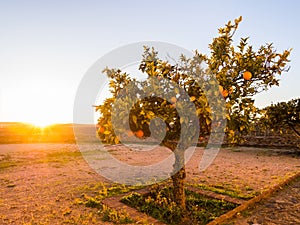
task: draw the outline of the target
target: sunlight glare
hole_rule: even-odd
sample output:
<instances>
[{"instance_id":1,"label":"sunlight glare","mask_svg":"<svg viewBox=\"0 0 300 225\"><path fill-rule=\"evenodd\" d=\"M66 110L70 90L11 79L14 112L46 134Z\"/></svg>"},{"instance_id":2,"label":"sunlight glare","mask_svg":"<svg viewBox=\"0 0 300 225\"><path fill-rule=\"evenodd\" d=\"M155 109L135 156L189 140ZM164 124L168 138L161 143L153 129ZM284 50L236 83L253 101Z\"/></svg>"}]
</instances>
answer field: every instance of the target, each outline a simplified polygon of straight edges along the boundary
<instances>
[{"instance_id":1,"label":"sunlight glare","mask_svg":"<svg viewBox=\"0 0 300 225\"><path fill-rule=\"evenodd\" d=\"M43 128L45 128L49 126L54 124L54 122L52 122L45 120L42 119L38 120L39 119L31 121L29 123L36 127Z\"/></svg>"}]
</instances>

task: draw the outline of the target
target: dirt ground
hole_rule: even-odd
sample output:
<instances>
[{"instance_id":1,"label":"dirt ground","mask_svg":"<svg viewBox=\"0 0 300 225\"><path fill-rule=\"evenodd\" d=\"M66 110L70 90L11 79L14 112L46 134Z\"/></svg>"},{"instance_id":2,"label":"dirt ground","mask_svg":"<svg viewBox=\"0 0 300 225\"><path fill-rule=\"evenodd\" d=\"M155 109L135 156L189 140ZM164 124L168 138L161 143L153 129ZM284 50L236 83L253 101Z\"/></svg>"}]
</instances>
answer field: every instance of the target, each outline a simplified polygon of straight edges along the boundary
<instances>
[{"instance_id":1,"label":"dirt ground","mask_svg":"<svg viewBox=\"0 0 300 225\"><path fill-rule=\"evenodd\" d=\"M244 225L255 224L259 225L280 224L288 225L289 224L300 224L300 179L298 178L297 180L284 187L283 189L278 191L268 198L255 205L255 206L236 216L229 221L224 223L223 225Z\"/></svg>"},{"instance_id":2,"label":"dirt ground","mask_svg":"<svg viewBox=\"0 0 300 225\"><path fill-rule=\"evenodd\" d=\"M92 187L101 182L109 182L91 168L83 158L76 144L1 144L0 149L0 224L110 224L101 221L101 215L97 214L97 209L93 209L74 203L83 193L90 192ZM233 189L245 194L252 194L266 189L282 181L286 178L300 171L300 161L298 155L278 153L284 150L248 148L241 147L232 149L228 148L221 150L209 168L203 172L199 172L198 165L203 155L203 148L197 148L187 166L187 179L189 183L199 183L210 186L216 186L228 189ZM119 145L108 149L113 156L125 163L139 165L161 160L165 157L170 156L170 152L164 149L157 149L153 151L133 151ZM290 202L299 207L299 195ZM86 148L95 149L95 145L85 145ZM290 224L281 222L276 224Z\"/></svg>"}]
</instances>

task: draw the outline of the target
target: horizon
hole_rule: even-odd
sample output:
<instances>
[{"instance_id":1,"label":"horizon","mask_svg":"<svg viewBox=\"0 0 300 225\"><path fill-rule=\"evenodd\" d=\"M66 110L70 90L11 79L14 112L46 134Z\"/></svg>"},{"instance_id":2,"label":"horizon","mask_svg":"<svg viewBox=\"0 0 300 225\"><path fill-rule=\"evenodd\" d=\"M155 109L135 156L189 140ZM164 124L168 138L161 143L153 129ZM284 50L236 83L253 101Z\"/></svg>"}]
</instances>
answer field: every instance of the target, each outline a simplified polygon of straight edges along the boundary
<instances>
[{"instance_id":1,"label":"horizon","mask_svg":"<svg viewBox=\"0 0 300 225\"><path fill-rule=\"evenodd\" d=\"M33 126L40 127L42 128L51 126L56 125L88 125L92 125L96 126L97 124L97 122L91 123L89 122L77 123L73 121L66 121L50 122L42 123L31 121L21 121L15 120L17 121L0 121L0 125L4 123L12 123L12 124L16 123L25 124ZM275 104L283 101L279 101L277 102L271 102L270 105L272 104ZM293 100L291 99L290 99L286 101ZM266 105L266 107L269 106L269 105ZM263 109L264 107L263 108L259 108L259 109ZM296 99L298 98L294 98L292 99Z\"/></svg>"}]
</instances>

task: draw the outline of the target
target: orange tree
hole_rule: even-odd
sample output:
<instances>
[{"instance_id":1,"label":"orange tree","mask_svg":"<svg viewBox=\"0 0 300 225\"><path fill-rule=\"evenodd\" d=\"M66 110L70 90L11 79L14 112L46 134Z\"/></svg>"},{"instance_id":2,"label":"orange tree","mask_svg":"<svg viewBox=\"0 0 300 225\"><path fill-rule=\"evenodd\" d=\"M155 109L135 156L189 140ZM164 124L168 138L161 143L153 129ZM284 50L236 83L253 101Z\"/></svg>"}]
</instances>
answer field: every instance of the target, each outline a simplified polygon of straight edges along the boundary
<instances>
[{"instance_id":1,"label":"orange tree","mask_svg":"<svg viewBox=\"0 0 300 225\"><path fill-rule=\"evenodd\" d=\"M285 102L280 102L276 104L272 104L269 106L261 110L261 116L259 119L259 123L263 125L264 127L278 131L281 133L283 132L283 129L291 129L299 138L300 136L300 132L299 128L300 122L300 98L296 99L293 99L289 101Z\"/></svg>"},{"instance_id":2,"label":"orange tree","mask_svg":"<svg viewBox=\"0 0 300 225\"><path fill-rule=\"evenodd\" d=\"M241 17L233 22L229 21L224 27L219 29L219 36L215 38L209 46L211 51L210 55L199 54L197 50L192 58L183 57L174 65L158 58L158 53L153 49L145 47L139 69L151 79L141 82L131 78L129 74L125 73L118 69L107 68L104 70L110 81L110 90L113 96L105 100L103 104L95 108L100 112L99 125L99 137L103 142L112 143L119 143L122 132L130 136L135 135L141 138L151 136L151 120L156 117L160 118L165 124L165 134L162 144L172 150L175 156L174 171L172 176L173 184L173 198L178 206L185 210L184 181L185 177L184 154L186 147L198 138L199 130L201 136L209 134L212 126L213 116L215 121L221 120L223 116L227 118L227 125L224 131L227 133L228 139L231 143L237 143L241 141L241 137L249 131L256 112L253 96L258 93L265 90L274 85L278 85L278 75L287 70L286 65L291 50L284 50L281 54L275 51L272 44L262 45L256 52L248 42L248 38L242 38L237 46L233 46L233 37L242 19ZM190 126L190 115L179 115L178 110L187 107L189 103L193 103L199 124L199 129L195 126ZM223 115L213 115L218 111L218 98L214 98L216 103L208 102L208 95L212 96L222 95L225 101L226 110ZM142 91L148 88L155 90L161 88L160 93L167 93L166 99L152 95L143 96ZM127 121L123 120L122 112L129 107L131 111L128 115L130 125L126 126ZM185 141L178 144L183 131L188 130L184 133ZM113 112L116 108L119 114L113 118ZM204 61L207 65L206 70L201 66ZM188 93L188 100L184 93ZM120 124L119 128L113 127ZM136 102L132 99L140 99Z\"/></svg>"}]
</instances>

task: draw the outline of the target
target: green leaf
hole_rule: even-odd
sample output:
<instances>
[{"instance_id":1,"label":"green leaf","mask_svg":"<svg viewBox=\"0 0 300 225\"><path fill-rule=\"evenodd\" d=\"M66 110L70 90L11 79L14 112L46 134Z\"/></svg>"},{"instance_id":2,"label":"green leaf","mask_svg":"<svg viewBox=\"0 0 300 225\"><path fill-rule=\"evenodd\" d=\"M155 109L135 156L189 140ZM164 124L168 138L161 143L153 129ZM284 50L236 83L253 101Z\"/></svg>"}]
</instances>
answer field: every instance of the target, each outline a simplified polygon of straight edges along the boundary
<instances>
[{"instance_id":1,"label":"green leaf","mask_svg":"<svg viewBox=\"0 0 300 225\"><path fill-rule=\"evenodd\" d=\"M134 115L132 115L132 119L135 124L137 124L137 117Z\"/></svg>"},{"instance_id":2,"label":"green leaf","mask_svg":"<svg viewBox=\"0 0 300 225\"><path fill-rule=\"evenodd\" d=\"M104 131L105 136L106 135L111 134L111 131L109 130L105 130L107 131Z\"/></svg>"}]
</instances>

